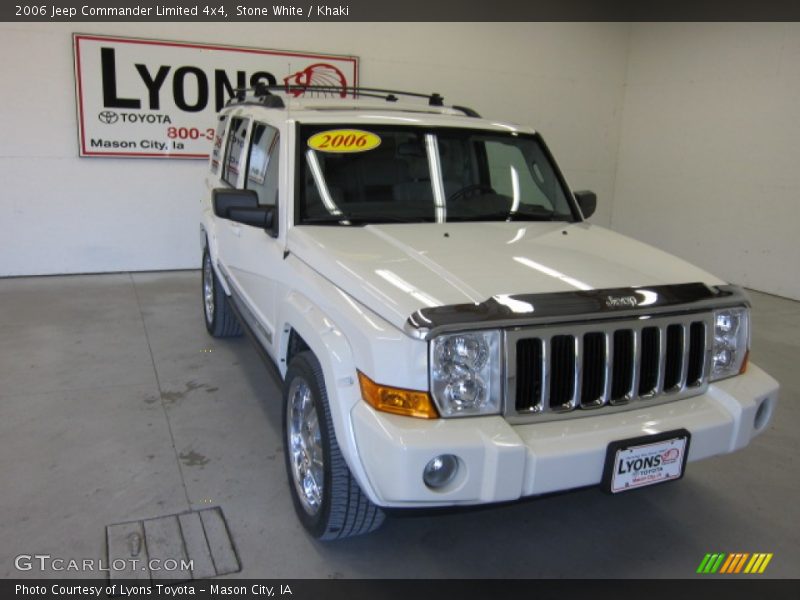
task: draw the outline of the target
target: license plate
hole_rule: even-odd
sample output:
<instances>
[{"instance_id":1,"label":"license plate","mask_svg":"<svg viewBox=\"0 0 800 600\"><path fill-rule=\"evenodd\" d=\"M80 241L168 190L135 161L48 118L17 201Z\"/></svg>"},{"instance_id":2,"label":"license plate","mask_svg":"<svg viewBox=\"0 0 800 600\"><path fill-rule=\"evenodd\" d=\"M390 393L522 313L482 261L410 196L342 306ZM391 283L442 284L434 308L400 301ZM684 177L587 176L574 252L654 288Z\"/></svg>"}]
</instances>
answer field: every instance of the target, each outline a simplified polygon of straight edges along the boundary
<instances>
[{"instance_id":1,"label":"license plate","mask_svg":"<svg viewBox=\"0 0 800 600\"><path fill-rule=\"evenodd\" d=\"M654 435L613 442L608 446L602 485L606 492L617 493L678 479L683 476L689 449L690 433L684 429Z\"/></svg>"}]
</instances>

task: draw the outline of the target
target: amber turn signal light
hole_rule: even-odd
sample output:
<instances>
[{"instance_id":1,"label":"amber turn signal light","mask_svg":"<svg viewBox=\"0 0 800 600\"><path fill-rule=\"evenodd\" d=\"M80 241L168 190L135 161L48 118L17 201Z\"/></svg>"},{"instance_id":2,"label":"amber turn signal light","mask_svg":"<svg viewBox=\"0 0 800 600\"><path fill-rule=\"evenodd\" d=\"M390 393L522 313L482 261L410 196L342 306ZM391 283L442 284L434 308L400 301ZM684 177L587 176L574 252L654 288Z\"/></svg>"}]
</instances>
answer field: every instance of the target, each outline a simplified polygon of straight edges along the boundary
<instances>
[{"instance_id":1,"label":"amber turn signal light","mask_svg":"<svg viewBox=\"0 0 800 600\"><path fill-rule=\"evenodd\" d=\"M358 375L362 396L365 401L377 410L399 415L428 419L435 419L439 417L438 413L429 394L424 392L384 386L374 382L358 370Z\"/></svg>"},{"instance_id":2,"label":"amber turn signal light","mask_svg":"<svg viewBox=\"0 0 800 600\"><path fill-rule=\"evenodd\" d=\"M739 371L740 374L744 374L747 370L749 359L749 348L746 353Z\"/></svg>"}]
</instances>

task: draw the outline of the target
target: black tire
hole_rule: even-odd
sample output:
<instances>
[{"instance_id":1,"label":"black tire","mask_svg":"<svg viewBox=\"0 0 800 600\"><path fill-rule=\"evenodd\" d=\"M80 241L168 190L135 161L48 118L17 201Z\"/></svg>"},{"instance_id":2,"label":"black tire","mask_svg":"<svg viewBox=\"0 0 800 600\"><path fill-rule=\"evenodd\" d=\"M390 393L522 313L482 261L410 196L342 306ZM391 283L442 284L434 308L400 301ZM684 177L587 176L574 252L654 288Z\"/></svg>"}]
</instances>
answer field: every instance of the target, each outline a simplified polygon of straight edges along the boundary
<instances>
[{"instance_id":1,"label":"black tire","mask_svg":"<svg viewBox=\"0 0 800 600\"><path fill-rule=\"evenodd\" d=\"M283 432L285 464L293 502L298 518L309 533L315 538L321 540L335 540L369 533L379 528L385 519L385 513L369 500L353 477L342 455L336 440L321 366L312 352L304 351L295 356L289 365L284 384ZM299 386L305 384L309 390L317 418L323 464L323 481L321 499L314 513L306 509L297 487L292 465L293 459L292 445L289 436L288 416L290 408L290 393L296 381Z\"/></svg>"},{"instance_id":2,"label":"black tire","mask_svg":"<svg viewBox=\"0 0 800 600\"><path fill-rule=\"evenodd\" d=\"M238 336L242 334L242 328L230 305L229 300L218 280L211 261L210 254L207 247L203 254L203 261L201 270L202 276L202 285L201 289L203 304L204 321L209 334L217 338ZM211 306L207 302L207 283L210 287L209 289L211 300Z\"/></svg>"}]
</instances>

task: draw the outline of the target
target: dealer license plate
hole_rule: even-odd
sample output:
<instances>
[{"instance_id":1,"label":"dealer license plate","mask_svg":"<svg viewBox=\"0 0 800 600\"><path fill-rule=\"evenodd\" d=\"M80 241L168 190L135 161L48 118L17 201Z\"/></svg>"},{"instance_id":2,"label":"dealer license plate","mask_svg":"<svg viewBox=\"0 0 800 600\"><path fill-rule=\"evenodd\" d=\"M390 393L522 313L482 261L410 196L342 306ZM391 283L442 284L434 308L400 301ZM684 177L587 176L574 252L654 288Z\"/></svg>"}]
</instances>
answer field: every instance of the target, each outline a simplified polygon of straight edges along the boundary
<instances>
[{"instance_id":1,"label":"dealer license plate","mask_svg":"<svg viewBox=\"0 0 800 600\"><path fill-rule=\"evenodd\" d=\"M608 447L603 480L603 488L610 493L618 493L681 478L684 472L689 448L690 433L683 429L644 437L613 442Z\"/></svg>"}]
</instances>

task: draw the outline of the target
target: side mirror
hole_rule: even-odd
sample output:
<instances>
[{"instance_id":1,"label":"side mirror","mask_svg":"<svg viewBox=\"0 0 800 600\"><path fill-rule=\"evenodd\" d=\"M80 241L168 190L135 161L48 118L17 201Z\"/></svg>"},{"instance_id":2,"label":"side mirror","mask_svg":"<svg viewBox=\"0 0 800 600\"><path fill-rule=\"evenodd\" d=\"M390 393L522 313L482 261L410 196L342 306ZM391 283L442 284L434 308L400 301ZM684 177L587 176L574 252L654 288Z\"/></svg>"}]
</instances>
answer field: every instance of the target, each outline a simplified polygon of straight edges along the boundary
<instances>
[{"instance_id":1,"label":"side mirror","mask_svg":"<svg viewBox=\"0 0 800 600\"><path fill-rule=\"evenodd\" d=\"M229 188L215 188L212 193L212 202L215 215L221 218L230 219L230 208L243 209L251 209L258 208L258 196L254 190L245 190Z\"/></svg>"},{"instance_id":2,"label":"side mirror","mask_svg":"<svg viewBox=\"0 0 800 600\"><path fill-rule=\"evenodd\" d=\"M243 224L261 228L267 230L271 230L273 225L273 207L264 207L246 208L231 207L228 212L228 219Z\"/></svg>"},{"instance_id":3,"label":"side mirror","mask_svg":"<svg viewBox=\"0 0 800 600\"><path fill-rule=\"evenodd\" d=\"M594 192L587 190L575 191L574 194L584 218L587 219L593 215L596 209L597 201L597 197Z\"/></svg>"},{"instance_id":4,"label":"side mirror","mask_svg":"<svg viewBox=\"0 0 800 600\"><path fill-rule=\"evenodd\" d=\"M219 217L247 225L262 228L272 233L275 211L273 206L259 206L257 193L252 190L244 190L228 188L215 188L212 193L212 202L215 215Z\"/></svg>"}]
</instances>

